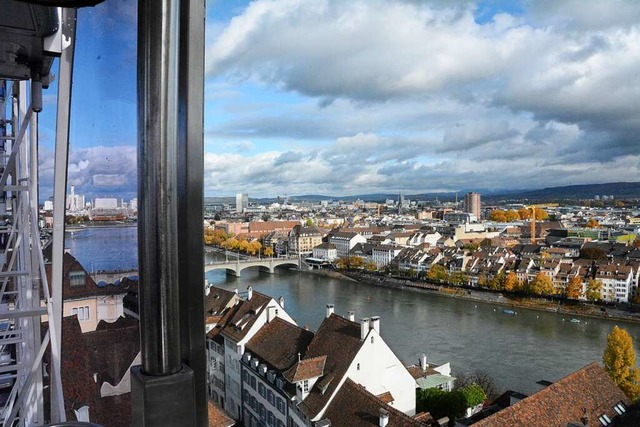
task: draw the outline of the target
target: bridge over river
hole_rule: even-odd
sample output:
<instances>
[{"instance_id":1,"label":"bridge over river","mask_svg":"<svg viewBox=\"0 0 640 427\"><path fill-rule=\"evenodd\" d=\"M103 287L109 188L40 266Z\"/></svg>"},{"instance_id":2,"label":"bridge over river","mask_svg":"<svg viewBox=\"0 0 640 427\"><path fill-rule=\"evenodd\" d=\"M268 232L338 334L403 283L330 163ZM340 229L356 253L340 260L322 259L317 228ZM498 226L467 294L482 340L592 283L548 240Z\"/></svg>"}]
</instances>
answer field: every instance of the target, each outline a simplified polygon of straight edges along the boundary
<instances>
[{"instance_id":1,"label":"bridge over river","mask_svg":"<svg viewBox=\"0 0 640 427\"><path fill-rule=\"evenodd\" d=\"M256 267L261 271L267 272L273 274L276 268L282 266L299 268L301 262L299 258L295 258L247 258L222 261L215 261L205 264L205 273L212 270L221 269L225 269L228 274L238 277L241 277L241 271L247 268Z\"/></svg>"}]
</instances>

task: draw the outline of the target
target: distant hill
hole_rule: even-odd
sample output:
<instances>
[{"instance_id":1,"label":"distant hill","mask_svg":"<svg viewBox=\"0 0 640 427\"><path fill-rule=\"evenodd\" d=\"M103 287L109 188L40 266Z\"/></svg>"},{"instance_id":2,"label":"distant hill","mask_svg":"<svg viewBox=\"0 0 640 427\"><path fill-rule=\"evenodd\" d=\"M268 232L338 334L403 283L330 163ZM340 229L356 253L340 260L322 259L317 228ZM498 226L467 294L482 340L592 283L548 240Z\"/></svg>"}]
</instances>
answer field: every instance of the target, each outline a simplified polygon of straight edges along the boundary
<instances>
[{"instance_id":1,"label":"distant hill","mask_svg":"<svg viewBox=\"0 0 640 427\"><path fill-rule=\"evenodd\" d=\"M615 183L593 184L550 187L541 189L523 190L505 190L473 189L481 194L484 201L499 200L523 200L547 202L562 200L571 200L592 199L596 195L612 195L616 198L640 198L640 182L619 182ZM290 201L298 202L302 201L317 202L324 200L353 201L359 199L368 202L383 202L389 199L398 200L398 193L375 193L346 196L324 195L313 194L292 196L288 197ZM403 194L407 200L427 200L454 201L457 193L451 192L449 193L433 193ZM235 197L204 197L208 203L235 203ZM264 204L274 202L277 198L262 198L250 197L250 201ZM457 192L458 201L462 200L467 190Z\"/></svg>"},{"instance_id":2,"label":"distant hill","mask_svg":"<svg viewBox=\"0 0 640 427\"><path fill-rule=\"evenodd\" d=\"M569 200L592 199L597 195L600 196L604 195L609 196L613 195L616 198L640 198L640 182L618 182L613 183L578 185L545 188L536 190L523 191L494 196L491 198L497 198L522 199L546 201L553 200Z\"/></svg>"}]
</instances>

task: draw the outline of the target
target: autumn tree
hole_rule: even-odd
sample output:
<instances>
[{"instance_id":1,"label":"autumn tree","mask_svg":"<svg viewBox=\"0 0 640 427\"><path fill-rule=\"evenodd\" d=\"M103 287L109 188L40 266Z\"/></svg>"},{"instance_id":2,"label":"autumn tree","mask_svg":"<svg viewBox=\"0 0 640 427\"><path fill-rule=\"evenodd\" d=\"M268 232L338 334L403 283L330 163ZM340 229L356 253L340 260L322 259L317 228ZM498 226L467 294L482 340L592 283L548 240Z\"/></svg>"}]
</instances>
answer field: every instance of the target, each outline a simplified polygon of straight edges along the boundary
<instances>
[{"instance_id":1,"label":"autumn tree","mask_svg":"<svg viewBox=\"0 0 640 427\"><path fill-rule=\"evenodd\" d=\"M590 218L586 223L586 227L589 228L596 228L600 227L600 225L598 221L593 218Z\"/></svg>"},{"instance_id":2,"label":"autumn tree","mask_svg":"<svg viewBox=\"0 0 640 427\"><path fill-rule=\"evenodd\" d=\"M464 285L468 283L468 276L464 273L460 271L455 271L457 272L452 273L449 278L449 282L456 285Z\"/></svg>"},{"instance_id":3,"label":"autumn tree","mask_svg":"<svg viewBox=\"0 0 640 427\"><path fill-rule=\"evenodd\" d=\"M535 219L539 221L545 220L548 219L549 215L548 214L545 210L541 209L535 209Z\"/></svg>"},{"instance_id":4,"label":"autumn tree","mask_svg":"<svg viewBox=\"0 0 640 427\"><path fill-rule=\"evenodd\" d=\"M448 278L448 274L446 270L443 266L438 264L433 264L435 265L432 265L427 274L427 278L431 280L438 281L446 281Z\"/></svg>"},{"instance_id":5,"label":"autumn tree","mask_svg":"<svg viewBox=\"0 0 640 427\"><path fill-rule=\"evenodd\" d=\"M520 219L518 212L514 210L509 210L505 212L506 221L509 222L515 221Z\"/></svg>"},{"instance_id":6,"label":"autumn tree","mask_svg":"<svg viewBox=\"0 0 640 427\"><path fill-rule=\"evenodd\" d=\"M519 290L519 282L515 273L513 272L509 272L506 276L504 282L504 290L507 291L515 291Z\"/></svg>"},{"instance_id":7,"label":"autumn tree","mask_svg":"<svg viewBox=\"0 0 640 427\"><path fill-rule=\"evenodd\" d=\"M636 364L636 358L632 339L628 332L624 329L614 326L612 331L607 338L607 346L603 355L603 362L605 370L616 384L620 387L629 399L636 402L640 396L640 373Z\"/></svg>"},{"instance_id":8,"label":"autumn tree","mask_svg":"<svg viewBox=\"0 0 640 427\"><path fill-rule=\"evenodd\" d=\"M498 222L505 222L507 221L507 217L505 211L497 209L491 211L489 216L490 220Z\"/></svg>"},{"instance_id":9,"label":"autumn tree","mask_svg":"<svg viewBox=\"0 0 640 427\"><path fill-rule=\"evenodd\" d=\"M587 300L592 301L598 301L602 299L602 291L603 285L601 281L592 279L587 283L586 296Z\"/></svg>"},{"instance_id":10,"label":"autumn tree","mask_svg":"<svg viewBox=\"0 0 640 427\"><path fill-rule=\"evenodd\" d=\"M274 251L272 247L269 246L265 248L263 252L264 256L268 257L272 257L274 255Z\"/></svg>"},{"instance_id":11,"label":"autumn tree","mask_svg":"<svg viewBox=\"0 0 640 427\"><path fill-rule=\"evenodd\" d=\"M550 295L555 293L555 289L551 278L547 275L541 272L539 272L531 283L530 282L529 290L532 294L537 295Z\"/></svg>"},{"instance_id":12,"label":"autumn tree","mask_svg":"<svg viewBox=\"0 0 640 427\"><path fill-rule=\"evenodd\" d=\"M493 277L488 283L488 287L493 290L503 290L504 288L505 278L505 274L502 272Z\"/></svg>"},{"instance_id":13,"label":"autumn tree","mask_svg":"<svg viewBox=\"0 0 640 427\"><path fill-rule=\"evenodd\" d=\"M531 215L531 211L529 209L525 208L522 208L518 210L519 219L524 220L530 219Z\"/></svg>"},{"instance_id":14,"label":"autumn tree","mask_svg":"<svg viewBox=\"0 0 640 427\"><path fill-rule=\"evenodd\" d=\"M571 299L576 299L574 300L580 299L583 295L583 283L581 277L577 276L573 276L567 285L565 290L565 294L566 298Z\"/></svg>"}]
</instances>

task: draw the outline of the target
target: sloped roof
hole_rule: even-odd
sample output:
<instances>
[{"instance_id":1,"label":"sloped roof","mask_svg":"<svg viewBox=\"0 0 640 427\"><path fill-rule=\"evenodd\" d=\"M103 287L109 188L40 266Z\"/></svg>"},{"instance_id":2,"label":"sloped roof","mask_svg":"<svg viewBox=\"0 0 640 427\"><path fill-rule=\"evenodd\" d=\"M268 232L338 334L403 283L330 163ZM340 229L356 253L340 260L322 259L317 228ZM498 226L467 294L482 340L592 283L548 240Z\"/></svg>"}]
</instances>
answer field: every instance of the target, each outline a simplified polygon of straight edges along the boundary
<instances>
[{"instance_id":1,"label":"sloped roof","mask_svg":"<svg viewBox=\"0 0 640 427\"><path fill-rule=\"evenodd\" d=\"M374 395L370 393L363 387L350 379L347 379L332 401L324 415L324 418L330 420L332 427L370 427L379 426L379 421L380 409L386 410L389 414L389 418L387 427L399 427L422 426L427 425L406 415L400 411L390 406Z\"/></svg>"},{"instance_id":2,"label":"sloped roof","mask_svg":"<svg viewBox=\"0 0 640 427\"><path fill-rule=\"evenodd\" d=\"M593 362L534 394L505 409L494 414L474 424L475 427L500 426L518 427L539 426L553 426L564 427L571 422L579 422L583 416L587 415L590 421L595 423L602 414L606 414L612 421L617 415L613 408L616 403L623 402L627 407L630 403L624 394L597 363Z\"/></svg>"},{"instance_id":3,"label":"sloped roof","mask_svg":"<svg viewBox=\"0 0 640 427\"><path fill-rule=\"evenodd\" d=\"M326 362L324 368L324 376L310 391L309 395L300 403L300 407L310 418L314 418L326 405L329 399L333 394L362 345L360 338L360 324L348 320L337 315L333 314L324 319L307 350L306 357L311 358L319 356L326 356ZM334 380L322 382L326 378L331 378Z\"/></svg>"},{"instance_id":4,"label":"sloped roof","mask_svg":"<svg viewBox=\"0 0 640 427\"><path fill-rule=\"evenodd\" d=\"M265 363L271 367L282 372L290 368L297 362L299 352L303 358L306 350L314 335L313 333L276 317L268 323L263 326L251 339L246 345L246 349L256 356L260 361Z\"/></svg>"},{"instance_id":5,"label":"sloped roof","mask_svg":"<svg viewBox=\"0 0 640 427\"><path fill-rule=\"evenodd\" d=\"M293 383L314 378L318 378L324 374L324 368L327 358L325 355L301 360L284 373L283 375L289 382Z\"/></svg>"},{"instance_id":6,"label":"sloped roof","mask_svg":"<svg viewBox=\"0 0 640 427\"><path fill-rule=\"evenodd\" d=\"M111 295L126 294L131 290L137 290L138 281L124 280L118 285L109 284L105 286L98 286L90 275L77 259L69 253L65 253L63 257L63 279L62 284L63 300L82 299L97 296L104 296ZM70 272L84 272L84 285L76 286L71 286L69 275ZM51 274L52 264L46 264L45 269L50 291L51 293Z\"/></svg>"},{"instance_id":7,"label":"sloped roof","mask_svg":"<svg viewBox=\"0 0 640 427\"><path fill-rule=\"evenodd\" d=\"M251 300L243 300L236 305L232 316L222 330L222 334L232 339L236 342L241 341L249 331L262 311L267 305L272 298L258 292L253 291Z\"/></svg>"}]
</instances>

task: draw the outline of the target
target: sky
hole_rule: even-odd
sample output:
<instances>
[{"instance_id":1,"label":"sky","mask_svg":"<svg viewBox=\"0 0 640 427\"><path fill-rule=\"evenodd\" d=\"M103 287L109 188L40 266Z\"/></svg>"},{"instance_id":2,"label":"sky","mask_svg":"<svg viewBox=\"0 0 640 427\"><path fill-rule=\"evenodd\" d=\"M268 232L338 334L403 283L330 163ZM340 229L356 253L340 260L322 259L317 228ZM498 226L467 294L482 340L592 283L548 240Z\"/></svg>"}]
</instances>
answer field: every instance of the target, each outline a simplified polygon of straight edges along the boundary
<instances>
[{"instance_id":1,"label":"sky","mask_svg":"<svg viewBox=\"0 0 640 427\"><path fill-rule=\"evenodd\" d=\"M205 196L229 196L242 191L253 197L308 194L350 195L373 193L408 193L529 189L567 185L640 180L640 2L629 0L420 1L416 0L259 0L253 1L211 0L207 2L205 105ZM78 192L96 195L112 194L135 198L135 8L130 1L119 1L80 13L77 57L85 62L74 70L74 102L69 179Z\"/></svg>"}]
</instances>

